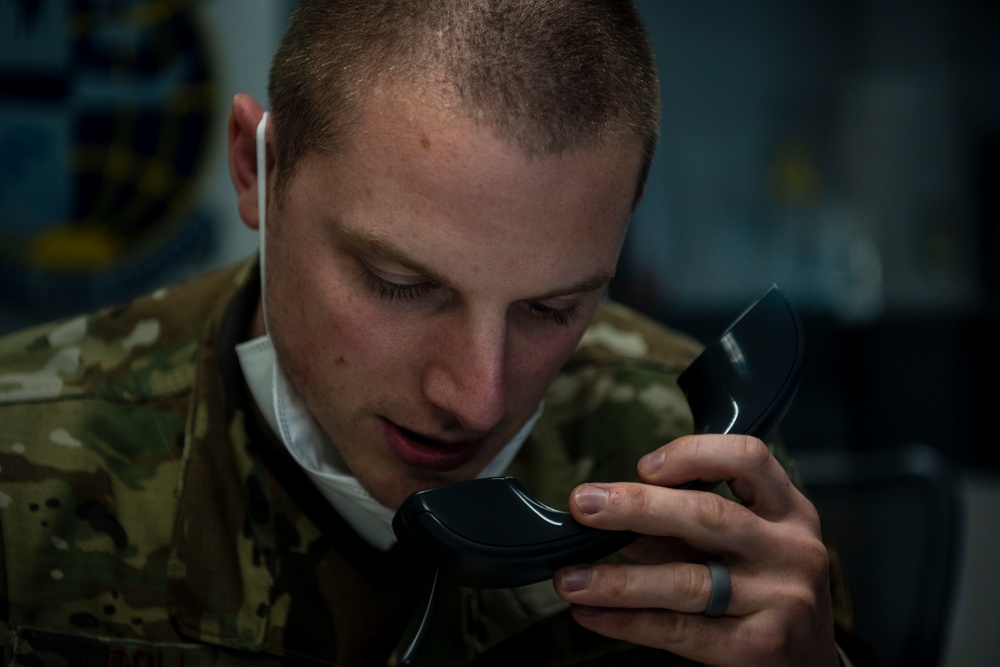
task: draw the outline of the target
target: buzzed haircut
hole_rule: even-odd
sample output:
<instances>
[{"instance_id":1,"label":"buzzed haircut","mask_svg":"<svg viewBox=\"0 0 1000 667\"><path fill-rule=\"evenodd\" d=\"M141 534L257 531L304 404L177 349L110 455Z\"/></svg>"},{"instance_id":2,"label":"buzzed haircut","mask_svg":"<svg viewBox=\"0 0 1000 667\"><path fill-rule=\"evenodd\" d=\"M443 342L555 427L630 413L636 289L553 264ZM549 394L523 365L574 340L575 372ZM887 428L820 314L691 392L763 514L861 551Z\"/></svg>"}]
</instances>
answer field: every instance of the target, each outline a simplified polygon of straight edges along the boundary
<instances>
[{"instance_id":1,"label":"buzzed haircut","mask_svg":"<svg viewBox=\"0 0 1000 667\"><path fill-rule=\"evenodd\" d=\"M314 152L337 152L359 117L367 92L376 82L416 82L433 85L456 96L463 110L528 155L557 154L625 135L636 136L645 151L635 198L640 196L658 139L660 95L654 55L639 13L630 0L299 0L271 66L269 91L277 155L276 195L277 201L302 158Z\"/></svg>"}]
</instances>

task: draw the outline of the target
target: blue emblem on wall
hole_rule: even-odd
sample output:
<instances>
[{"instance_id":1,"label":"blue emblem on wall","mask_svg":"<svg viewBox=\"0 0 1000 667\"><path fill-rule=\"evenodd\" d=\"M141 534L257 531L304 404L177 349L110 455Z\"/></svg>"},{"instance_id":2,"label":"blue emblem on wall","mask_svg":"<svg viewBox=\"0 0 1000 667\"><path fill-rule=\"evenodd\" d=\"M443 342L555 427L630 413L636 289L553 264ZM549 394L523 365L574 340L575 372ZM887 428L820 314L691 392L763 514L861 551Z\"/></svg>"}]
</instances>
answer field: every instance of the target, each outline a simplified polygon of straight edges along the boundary
<instances>
[{"instance_id":1,"label":"blue emblem on wall","mask_svg":"<svg viewBox=\"0 0 1000 667\"><path fill-rule=\"evenodd\" d=\"M209 251L212 227L207 214L197 208L213 115L216 111L216 92L210 60L193 0L4 0L0 5L0 298L5 306L42 314L62 314L128 298L158 284L159 276L177 262Z\"/></svg>"}]
</instances>

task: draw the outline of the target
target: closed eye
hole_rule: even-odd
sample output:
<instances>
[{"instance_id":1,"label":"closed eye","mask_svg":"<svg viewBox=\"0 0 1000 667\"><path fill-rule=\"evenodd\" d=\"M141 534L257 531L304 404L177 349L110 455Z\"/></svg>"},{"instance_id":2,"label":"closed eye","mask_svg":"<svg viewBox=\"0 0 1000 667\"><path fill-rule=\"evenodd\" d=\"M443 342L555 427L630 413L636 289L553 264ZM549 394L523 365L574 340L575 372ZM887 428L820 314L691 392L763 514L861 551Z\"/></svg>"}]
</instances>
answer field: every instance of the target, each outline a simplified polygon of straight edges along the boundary
<instances>
[{"instance_id":1,"label":"closed eye","mask_svg":"<svg viewBox=\"0 0 1000 667\"><path fill-rule=\"evenodd\" d=\"M526 302L525 307L530 315L538 319L549 321L561 326L567 326L573 323L580 311L579 301L572 301L569 305L557 307L541 302L536 301Z\"/></svg>"},{"instance_id":2,"label":"closed eye","mask_svg":"<svg viewBox=\"0 0 1000 667\"><path fill-rule=\"evenodd\" d=\"M405 301L420 298L434 289L438 285L432 281L422 280L418 282L399 282L383 277L367 266L362 266L362 280L367 289L384 300L391 301Z\"/></svg>"}]
</instances>

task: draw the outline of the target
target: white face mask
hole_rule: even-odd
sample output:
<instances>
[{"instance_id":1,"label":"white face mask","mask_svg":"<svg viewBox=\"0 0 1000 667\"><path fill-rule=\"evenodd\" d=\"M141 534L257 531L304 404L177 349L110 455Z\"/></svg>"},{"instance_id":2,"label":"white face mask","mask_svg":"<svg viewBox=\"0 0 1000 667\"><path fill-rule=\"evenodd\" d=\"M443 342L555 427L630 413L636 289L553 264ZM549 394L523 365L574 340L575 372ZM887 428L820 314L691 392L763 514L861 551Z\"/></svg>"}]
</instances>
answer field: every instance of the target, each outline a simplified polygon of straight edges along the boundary
<instances>
[{"instance_id":1,"label":"white face mask","mask_svg":"<svg viewBox=\"0 0 1000 667\"><path fill-rule=\"evenodd\" d=\"M394 511L377 502L348 471L336 448L305 406L304 402L280 368L269 336L265 335L236 345L236 351L250 392L262 415L289 452L335 509L369 544L383 551L394 545L396 540L391 528ZM261 303L265 332L268 328L264 296L265 274L266 155L265 134L267 117L266 112L257 129L257 169L260 252ZM490 477L502 474L523 444L542 411L541 404L533 415L514 437L480 473L477 477Z\"/></svg>"}]
</instances>

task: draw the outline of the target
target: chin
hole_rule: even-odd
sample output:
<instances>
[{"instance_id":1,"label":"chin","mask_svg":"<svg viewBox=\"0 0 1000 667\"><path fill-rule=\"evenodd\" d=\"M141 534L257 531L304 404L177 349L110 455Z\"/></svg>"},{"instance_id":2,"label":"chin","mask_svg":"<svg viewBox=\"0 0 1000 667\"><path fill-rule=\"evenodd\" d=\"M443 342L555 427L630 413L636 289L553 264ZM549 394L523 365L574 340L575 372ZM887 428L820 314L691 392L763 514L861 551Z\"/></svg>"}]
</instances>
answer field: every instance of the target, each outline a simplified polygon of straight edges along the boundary
<instances>
[{"instance_id":1,"label":"chin","mask_svg":"<svg viewBox=\"0 0 1000 667\"><path fill-rule=\"evenodd\" d=\"M467 475L457 476L453 479L408 477L383 484L379 492L368 491L377 501L386 507L395 510L412 494L421 491L472 478L476 476L471 473Z\"/></svg>"}]
</instances>

